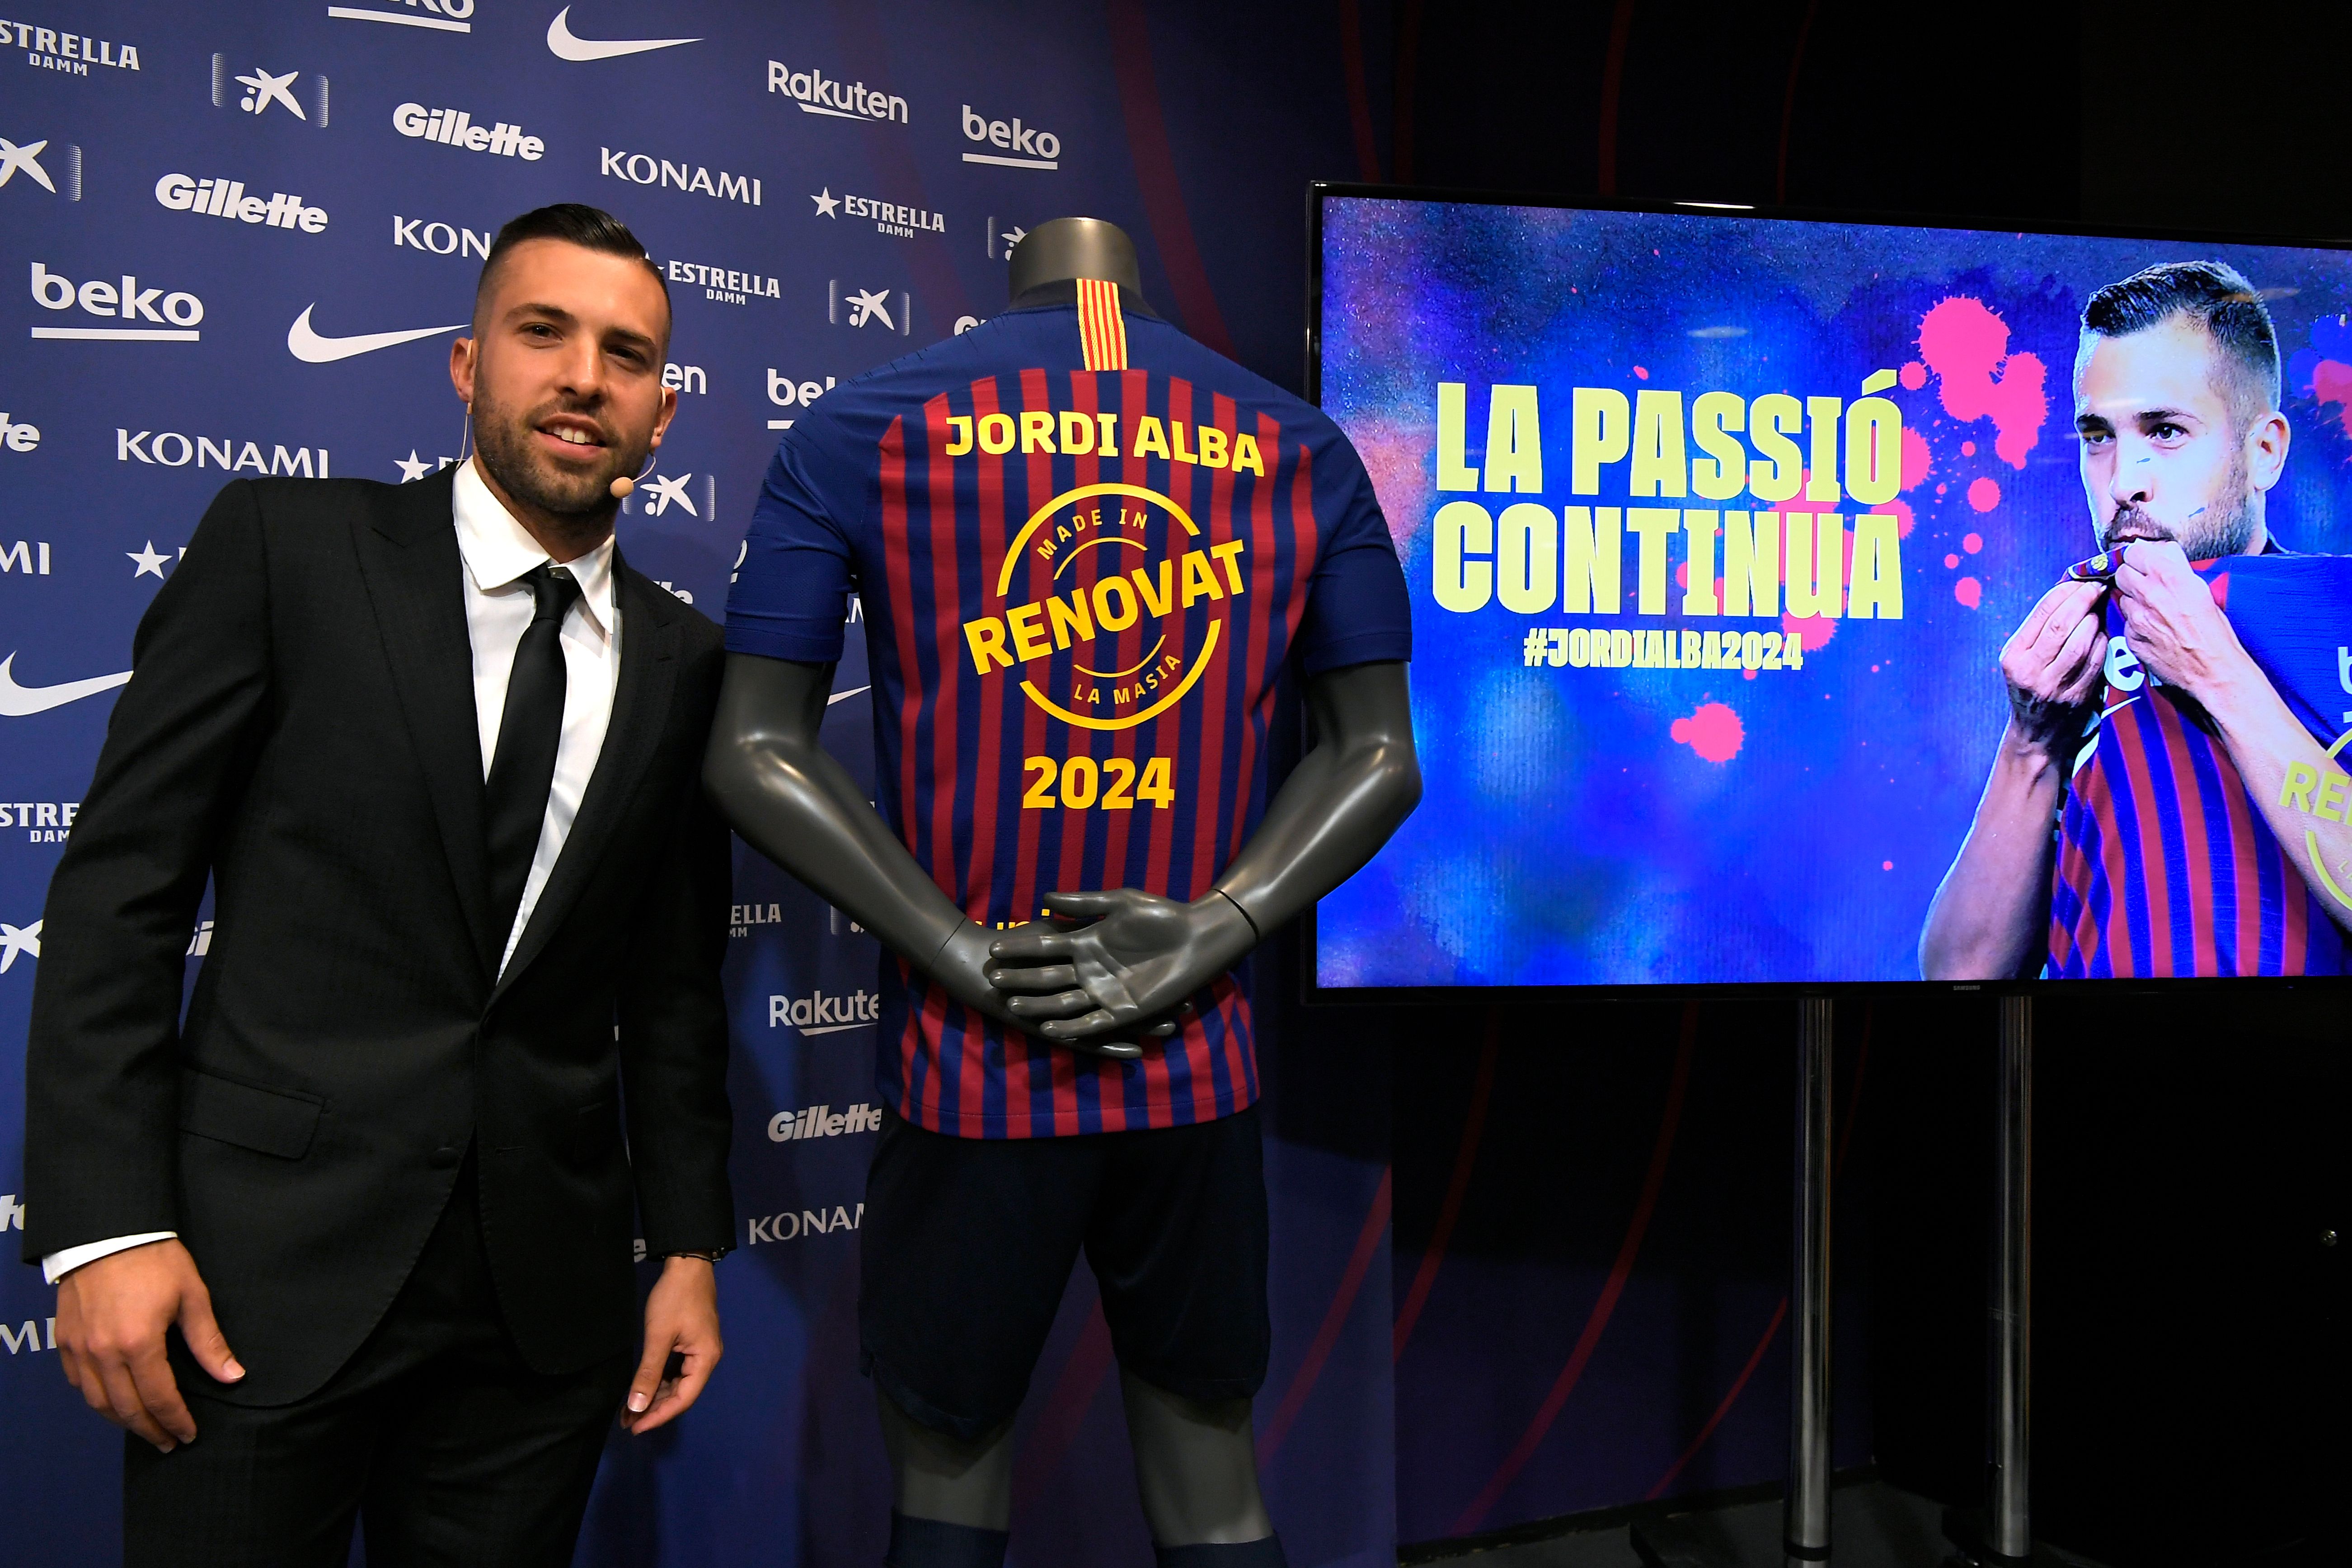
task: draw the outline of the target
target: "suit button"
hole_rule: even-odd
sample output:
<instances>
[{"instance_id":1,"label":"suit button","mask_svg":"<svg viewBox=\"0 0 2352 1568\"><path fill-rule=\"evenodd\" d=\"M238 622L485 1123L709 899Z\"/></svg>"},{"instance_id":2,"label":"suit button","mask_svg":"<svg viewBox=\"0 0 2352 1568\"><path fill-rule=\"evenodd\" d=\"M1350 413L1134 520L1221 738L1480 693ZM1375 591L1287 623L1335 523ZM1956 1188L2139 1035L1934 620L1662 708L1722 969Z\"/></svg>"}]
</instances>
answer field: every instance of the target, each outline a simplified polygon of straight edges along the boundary
<instances>
[{"instance_id":1,"label":"suit button","mask_svg":"<svg viewBox=\"0 0 2352 1568\"><path fill-rule=\"evenodd\" d=\"M430 1157L430 1163L434 1169L452 1169L460 1163L461 1152L454 1147L444 1146L434 1150Z\"/></svg>"}]
</instances>

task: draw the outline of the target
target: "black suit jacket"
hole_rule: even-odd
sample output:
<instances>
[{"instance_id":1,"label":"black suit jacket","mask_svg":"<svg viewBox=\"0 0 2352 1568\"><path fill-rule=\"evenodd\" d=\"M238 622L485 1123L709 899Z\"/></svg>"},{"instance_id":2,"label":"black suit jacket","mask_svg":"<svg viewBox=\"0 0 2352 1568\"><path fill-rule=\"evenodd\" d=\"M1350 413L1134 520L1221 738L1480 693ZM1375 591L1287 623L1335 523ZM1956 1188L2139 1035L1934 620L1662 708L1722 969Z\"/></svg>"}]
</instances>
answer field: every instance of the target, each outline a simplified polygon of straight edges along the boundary
<instances>
[{"instance_id":1,"label":"black suit jacket","mask_svg":"<svg viewBox=\"0 0 2352 1568\"><path fill-rule=\"evenodd\" d=\"M132 670L47 899L27 1063L26 1258L119 1235L176 1229L194 1256L247 1378L224 1396L259 1405L313 1393L367 1336L403 1284L448 1197L468 1141L477 1148L480 1222L509 1331L538 1371L574 1371L635 1343L634 1237L658 1252L725 1247L732 1234L720 962L726 938L730 846L698 780L723 661L719 628L615 558L621 659L608 734L563 850L502 978L488 909L483 784L450 473L401 487L351 479L236 481L223 489L138 628ZM215 884L215 930L183 1025L184 956L208 875Z\"/></svg>"}]
</instances>

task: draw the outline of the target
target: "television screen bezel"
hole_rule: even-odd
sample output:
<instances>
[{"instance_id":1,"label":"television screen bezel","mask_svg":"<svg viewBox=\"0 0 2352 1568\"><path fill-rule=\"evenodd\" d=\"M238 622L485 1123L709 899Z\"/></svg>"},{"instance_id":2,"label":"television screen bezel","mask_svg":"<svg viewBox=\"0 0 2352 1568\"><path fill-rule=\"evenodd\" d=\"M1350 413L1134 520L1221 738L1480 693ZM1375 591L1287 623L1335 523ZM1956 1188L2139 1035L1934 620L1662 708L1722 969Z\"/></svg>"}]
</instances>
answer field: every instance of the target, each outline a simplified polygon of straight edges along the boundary
<instances>
[{"instance_id":1,"label":"television screen bezel","mask_svg":"<svg viewBox=\"0 0 2352 1568\"><path fill-rule=\"evenodd\" d=\"M1353 182L1310 182L1307 190L1305 391L1308 402L1322 407L1323 205L1334 198L1534 207L1560 211L1639 213L1706 219L1755 219L1986 233L2251 246L2352 252L2352 239L2152 226L2107 225L1710 201L1656 201ZM1321 984L1318 969L1319 900L1298 921L1300 1001L1308 1006L1509 1005L1548 1002L1660 1001L1695 997L1783 996L1855 994L2068 995L2235 988L2282 993L2300 989L2352 989L2352 974L2330 975L2136 977L2100 979L2047 979L2037 976L1954 982L1923 978L1797 981L1665 981L1644 984L1334 987Z\"/></svg>"}]
</instances>

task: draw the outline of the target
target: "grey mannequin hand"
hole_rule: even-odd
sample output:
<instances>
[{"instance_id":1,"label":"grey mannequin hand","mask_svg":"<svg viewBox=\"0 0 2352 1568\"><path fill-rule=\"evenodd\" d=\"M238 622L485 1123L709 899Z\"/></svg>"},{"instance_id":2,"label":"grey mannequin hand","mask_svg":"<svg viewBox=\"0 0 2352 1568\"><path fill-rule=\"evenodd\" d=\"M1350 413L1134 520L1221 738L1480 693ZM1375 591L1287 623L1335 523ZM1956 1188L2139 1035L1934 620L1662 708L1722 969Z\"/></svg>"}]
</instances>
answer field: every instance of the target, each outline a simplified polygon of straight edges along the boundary
<instances>
[{"instance_id":1,"label":"grey mannequin hand","mask_svg":"<svg viewBox=\"0 0 2352 1568\"><path fill-rule=\"evenodd\" d=\"M1045 900L1051 918L1013 931L991 944L987 980L1008 997L1005 1005L1024 1030L1054 1043L1077 1045L1092 1039L1172 1034L1175 1016L1198 991L1231 968L1257 943L1257 932L1237 906L1217 890L1189 905L1129 888L1090 892L1055 892Z\"/></svg>"},{"instance_id":2,"label":"grey mannequin hand","mask_svg":"<svg viewBox=\"0 0 2352 1568\"><path fill-rule=\"evenodd\" d=\"M927 969L930 976L963 1005L1022 1031L1077 1050L1118 1059L1134 1059L1141 1055L1139 1047L1129 1040L1061 1038L1042 1034L1034 1017L1024 1017L1011 1005L1013 996L991 982L992 931L969 921L952 935Z\"/></svg>"}]
</instances>

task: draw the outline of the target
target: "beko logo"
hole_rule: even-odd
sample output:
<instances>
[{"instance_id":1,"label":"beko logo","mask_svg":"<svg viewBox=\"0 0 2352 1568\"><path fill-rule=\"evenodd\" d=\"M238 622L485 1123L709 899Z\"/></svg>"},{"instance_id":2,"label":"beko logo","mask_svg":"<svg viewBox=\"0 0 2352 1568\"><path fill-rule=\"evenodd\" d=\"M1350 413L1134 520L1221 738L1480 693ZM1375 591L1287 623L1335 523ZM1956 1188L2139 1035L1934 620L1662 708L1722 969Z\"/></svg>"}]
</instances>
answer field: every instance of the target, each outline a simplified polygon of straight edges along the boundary
<instances>
[{"instance_id":1,"label":"beko logo","mask_svg":"<svg viewBox=\"0 0 2352 1568\"><path fill-rule=\"evenodd\" d=\"M848 84L826 78L820 69L793 70L780 61L767 61L767 91L789 97L803 112L832 117L909 123L908 101L902 97L867 89L862 82Z\"/></svg>"},{"instance_id":2,"label":"beko logo","mask_svg":"<svg viewBox=\"0 0 2352 1568\"><path fill-rule=\"evenodd\" d=\"M603 148L600 174L642 185L655 185L709 195L722 200L734 200L757 206L762 205L761 181L720 171L715 184L708 168L656 159L645 154Z\"/></svg>"},{"instance_id":3,"label":"beko logo","mask_svg":"<svg viewBox=\"0 0 2352 1568\"><path fill-rule=\"evenodd\" d=\"M0 136L0 187L6 187L19 172L26 176L28 184L35 184L68 201L79 202L82 197L82 150L79 145L63 144L51 155L58 160L64 187L61 191L39 159L51 146L48 139L19 144Z\"/></svg>"},{"instance_id":4,"label":"beko logo","mask_svg":"<svg viewBox=\"0 0 2352 1568\"><path fill-rule=\"evenodd\" d=\"M769 1026L790 1026L804 1035L819 1035L868 1026L878 1020L878 994L861 990L842 995L831 995L818 991L806 997L771 995L769 999Z\"/></svg>"},{"instance_id":5,"label":"beko logo","mask_svg":"<svg viewBox=\"0 0 2352 1568\"><path fill-rule=\"evenodd\" d=\"M476 0L380 0L370 7L330 5L326 11L330 18L387 24L463 34L471 33L469 18L474 14ZM402 5L404 11L383 8Z\"/></svg>"},{"instance_id":6,"label":"beko logo","mask_svg":"<svg viewBox=\"0 0 2352 1568\"><path fill-rule=\"evenodd\" d=\"M257 195L247 195L243 183L219 177L198 180L175 172L163 176L153 188L156 201L169 209L316 234L326 228L330 216L320 208L306 205L301 197L277 192L266 201Z\"/></svg>"},{"instance_id":7,"label":"beko logo","mask_svg":"<svg viewBox=\"0 0 2352 1568\"><path fill-rule=\"evenodd\" d=\"M835 378L828 375L821 384L814 380L794 383L775 368L770 367L766 371L768 397L772 404L786 407L798 406L806 407L835 384ZM766 423L770 430L784 430L792 427L793 420L771 418Z\"/></svg>"},{"instance_id":8,"label":"beko logo","mask_svg":"<svg viewBox=\"0 0 2352 1568\"><path fill-rule=\"evenodd\" d=\"M877 1107L859 1102L845 1111L834 1111L830 1106L821 1104L795 1111L788 1110L778 1112L768 1124L768 1135L774 1142L835 1136L879 1131L883 1115Z\"/></svg>"},{"instance_id":9,"label":"beko logo","mask_svg":"<svg viewBox=\"0 0 2352 1568\"><path fill-rule=\"evenodd\" d=\"M234 75L230 69L230 57L221 52L212 55L212 104L217 108L234 107L246 113L260 118L276 106L315 128L325 129L329 121L329 79L323 75L312 74L305 82L301 71L273 73L257 65L250 74Z\"/></svg>"},{"instance_id":10,"label":"beko logo","mask_svg":"<svg viewBox=\"0 0 2352 1568\"><path fill-rule=\"evenodd\" d=\"M876 231L910 239L919 233L944 233L943 215L913 206L882 202L874 198L856 195L833 196L828 187L810 198L815 205L814 215L836 219L839 215L873 220Z\"/></svg>"},{"instance_id":11,"label":"beko logo","mask_svg":"<svg viewBox=\"0 0 2352 1568\"><path fill-rule=\"evenodd\" d=\"M780 282L775 277L708 265L673 260L666 263L666 275L669 281L702 287L707 300L740 305L752 297L780 299Z\"/></svg>"},{"instance_id":12,"label":"beko logo","mask_svg":"<svg viewBox=\"0 0 2352 1568\"><path fill-rule=\"evenodd\" d=\"M546 145L541 137L524 134L519 125L500 121L488 127L473 122L467 110L445 108L429 110L414 101L399 104L393 112L393 128L405 138L425 140L460 149L537 161L542 156Z\"/></svg>"},{"instance_id":13,"label":"beko logo","mask_svg":"<svg viewBox=\"0 0 2352 1568\"><path fill-rule=\"evenodd\" d=\"M138 48L47 27L35 27L20 22L0 21L0 41L27 50L27 65L87 78L90 64L132 70L141 69Z\"/></svg>"},{"instance_id":14,"label":"beko logo","mask_svg":"<svg viewBox=\"0 0 2352 1568\"><path fill-rule=\"evenodd\" d=\"M166 294L161 287L142 289L135 275L121 275L119 284L96 279L79 284L37 261L30 263L30 288L33 298L47 310L59 312L77 306L89 316L155 323L152 326L95 327L87 326L32 327L30 336L37 340L198 342L205 308L200 299L184 290Z\"/></svg>"},{"instance_id":15,"label":"beko logo","mask_svg":"<svg viewBox=\"0 0 2352 1568\"><path fill-rule=\"evenodd\" d=\"M329 449L274 446L272 457L265 461L259 442L198 436L194 439L177 432L131 431L118 426L118 461L178 468L194 465L200 469L213 466L226 471L252 471L256 474L329 478Z\"/></svg>"},{"instance_id":16,"label":"beko logo","mask_svg":"<svg viewBox=\"0 0 2352 1568\"><path fill-rule=\"evenodd\" d=\"M966 104L961 107L961 128L967 139L1007 150L1004 153L965 152L964 162L1011 167L1043 170L1057 170L1061 146L1057 135L1026 125L1017 117L1010 121L989 121Z\"/></svg>"}]
</instances>

